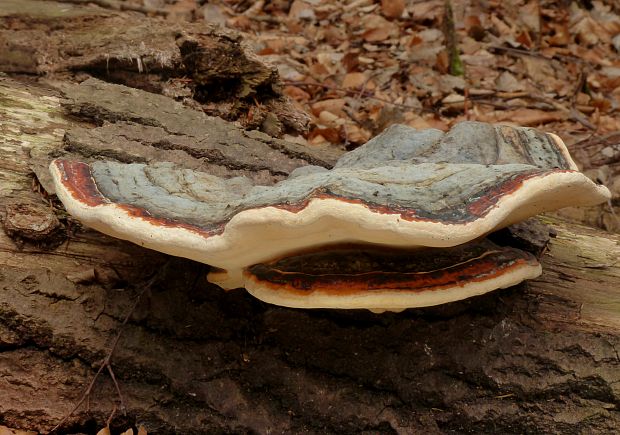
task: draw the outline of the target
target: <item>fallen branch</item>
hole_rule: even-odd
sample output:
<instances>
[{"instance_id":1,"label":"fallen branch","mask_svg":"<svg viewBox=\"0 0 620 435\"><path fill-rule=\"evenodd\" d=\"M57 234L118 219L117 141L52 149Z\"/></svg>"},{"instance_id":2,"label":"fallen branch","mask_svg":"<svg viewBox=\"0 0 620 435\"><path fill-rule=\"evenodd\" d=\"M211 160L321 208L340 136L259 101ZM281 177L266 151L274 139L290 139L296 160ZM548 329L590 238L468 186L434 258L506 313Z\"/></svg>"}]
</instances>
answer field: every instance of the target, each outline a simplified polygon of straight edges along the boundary
<instances>
[{"instance_id":1,"label":"fallen branch","mask_svg":"<svg viewBox=\"0 0 620 435\"><path fill-rule=\"evenodd\" d=\"M509 47L493 45L490 45L486 47L492 51L500 51L505 52L510 55L524 55L528 56L535 57L547 60L557 60L570 61L583 64L592 65L591 63L583 59L573 56L557 54L557 53L552 56L547 56L537 51L533 51L520 49Z\"/></svg>"},{"instance_id":2,"label":"fallen branch","mask_svg":"<svg viewBox=\"0 0 620 435\"><path fill-rule=\"evenodd\" d=\"M411 110L420 110L420 107L413 106L400 103L396 103L389 100L383 98L377 97L365 91L361 93L356 90L349 90L337 87L319 83L312 83L297 81L286 81L285 79L284 84L294 86L312 86L319 87L341 93L345 95L357 98L363 97L395 106Z\"/></svg>"}]
</instances>

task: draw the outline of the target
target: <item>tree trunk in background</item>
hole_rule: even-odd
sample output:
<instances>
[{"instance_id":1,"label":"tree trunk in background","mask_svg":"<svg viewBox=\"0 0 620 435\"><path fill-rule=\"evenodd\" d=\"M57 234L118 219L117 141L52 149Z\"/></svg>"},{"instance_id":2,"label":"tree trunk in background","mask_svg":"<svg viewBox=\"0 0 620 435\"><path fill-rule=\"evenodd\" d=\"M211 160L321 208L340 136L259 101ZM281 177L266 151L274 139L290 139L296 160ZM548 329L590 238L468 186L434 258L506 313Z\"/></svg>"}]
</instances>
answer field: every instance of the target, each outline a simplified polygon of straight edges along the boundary
<instances>
[{"instance_id":1,"label":"tree trunk in background","mask_svg":"<svg viewBox=\"0 0 620 435\"><path fill-rule=\"evenodd\" d=\"M614 433L620 426L620 237L555 219L550 221L558 234L543 257L544 275L523 285L443 306L377 315L364 311L286 309L262 303L241 290L226 292L205 281L208 266L161 254L93 232L67 216L51 192L46 166L52 157L63 155L88 160L103 157L128 162L166 161L223 176L244 175L267 184L281 180L294 168L311 163L329 167L338 156L338 151L305 147L256 132L248 132L162 96L93 79L77 85L61 78L42 84L0 76L0 209L4 231L0 232L0 425L47 432L72 409L112 344L121 323L150 275L160 269L159 278L140 300L124 331L111 361L126 405L125 415L118 409L111 426L117 430L143 424L149 433L433 433L452 432L521 433ZM61 433L88 433L102 427L119 399L112 382L105 372L95 384L88 411L84 406L70 418Z\"/></svg>"}]
</instances>

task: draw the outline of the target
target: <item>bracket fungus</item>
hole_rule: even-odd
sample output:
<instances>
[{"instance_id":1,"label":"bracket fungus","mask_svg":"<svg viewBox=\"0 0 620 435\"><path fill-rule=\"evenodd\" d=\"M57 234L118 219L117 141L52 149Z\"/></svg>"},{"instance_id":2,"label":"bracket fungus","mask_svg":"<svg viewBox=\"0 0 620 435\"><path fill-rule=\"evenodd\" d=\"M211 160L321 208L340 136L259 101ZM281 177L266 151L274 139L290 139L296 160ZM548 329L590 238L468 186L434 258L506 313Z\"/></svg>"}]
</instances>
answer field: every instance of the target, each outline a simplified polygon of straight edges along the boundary
<instances>
[{"instance_id":1,"label":"bracket fungus","mask_svg":"<svg viewBox=\"0 0 620 435\"><path fill-rule=\"evenodd\" d=\"M536 277L541 273L541 266L532 254L510 247L499 247L485 238L490 233L538 214L568 206L589 206L608 200L609 191L581 174L560 138L534 129L492 125L475 122L461 122L446 133L434 129L421 131L397 124L359 148L342 156L332 170L312 165L296 169L287 179L272 186L253 185L247 178L223 178L174 167L170 164L122 164L108 161L82 162L55 159L50 166L58 195L68 211L85 224L100 231L172 255L189 258L215 267L208 279L226 289L244 287L257 298L277 305L308 308L364 308L376 311L435 305L478 295Z\"/></svg>"}]
</instances>

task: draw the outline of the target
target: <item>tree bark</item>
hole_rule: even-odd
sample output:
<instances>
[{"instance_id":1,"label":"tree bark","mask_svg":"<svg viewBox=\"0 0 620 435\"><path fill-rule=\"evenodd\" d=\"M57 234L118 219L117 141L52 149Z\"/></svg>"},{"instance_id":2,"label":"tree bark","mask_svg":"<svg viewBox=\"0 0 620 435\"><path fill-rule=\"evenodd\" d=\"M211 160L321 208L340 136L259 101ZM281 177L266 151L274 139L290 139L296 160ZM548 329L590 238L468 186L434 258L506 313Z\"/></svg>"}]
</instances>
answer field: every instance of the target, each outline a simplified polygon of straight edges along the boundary
<instances>
[{"instance_id":1,"label":"tree bark","mask_svg":"<svg viewBox=\"0 0 620 435\"><path fill-rule=\"evenodd\" d=\"M238 290L226 292L205 281L208 266L150 251L84 228L66 214L51 192L46 163L60 155L85 159L106 158L129 162L171 161L179 165L224 176L246 175L266 184L279 181L294 168L311 163L330 167L339 151L305 147L242 129L174 102L171 98L90 78L78 85L59 80L45 84L0 76L0 209L4 231L0 234L0 425L47 432L73 409L120 329L122 334L111 361L126 406L111 419L114 431L142 425L151 433L470 433L614 433L620 425L620 237L553 218L544 218L558 231L542 261L545 272L540 278L512 288L444 306L377 315L361 310L297 310L267 305ZM61 433L91 433L102 427L120 401L111 378L104 371L93 388L88 407L82 406L62 426ZM120 325L153 273L158 271L157 280L143 295L125 327Z\"/></svg>"},{"instance_id":2,"label":"tree bark","mask_svg":"<svg viewBox=\"0 0 620 435\"><path fill-rule=\"evenodd\" d=\"M93 6L34 0L3 0L0 4L0 71L21 74L42 74L78 80L90 76L169 96L204 110L209 114L278 136L288 131L299 132L306 128L310 118L282 95L282 86L276 68L265 64L253 52L244 38L237 32L206 24L178 23L147 17L136 12L114 11Z\"/></svg>"}]
</instances>

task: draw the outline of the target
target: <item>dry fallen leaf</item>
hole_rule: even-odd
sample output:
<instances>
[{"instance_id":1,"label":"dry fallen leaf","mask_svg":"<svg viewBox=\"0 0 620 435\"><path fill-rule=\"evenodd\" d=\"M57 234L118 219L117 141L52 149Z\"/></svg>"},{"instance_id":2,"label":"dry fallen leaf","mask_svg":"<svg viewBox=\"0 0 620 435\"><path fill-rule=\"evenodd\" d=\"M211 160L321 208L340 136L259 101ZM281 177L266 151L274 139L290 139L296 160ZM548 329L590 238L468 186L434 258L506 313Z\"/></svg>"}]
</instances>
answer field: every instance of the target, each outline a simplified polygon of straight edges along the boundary
<instances>
[{"instance_id":1,"label":"dry fallen leaf","mask_svg":"<svg viewBox=\"0 0 620 435\"><path fill-rule=\"evenodd\" d=\"M8 427L4 426L0 426L0 435L37 435L37 432L32 431L28 431L17 429L12 429Z\"/></svg>"},{"instance_id":2,"label":"dry fallen leaf","mask_svg":"<svg viewBox=\"0 0 620 435\"><path fill-rule=\"evenodd\" d=\"M381 10L382 14L388 18L397 18L401 17L404 11L405 7L405 0L381 0Z\"/></svg>"},{"instance_id":3,"label":"dry fallen leaf","mask_svg":"<svg viewBox=\"0 0 620 435\"><path fill-rule=\"evenodd\" d=\"M365 16L362 20L362 25L365 30L362 35L363 39L367 42L379 42L384 41L392 37L397 37L399 34L399 29L398 25L385 19L379 15L373 14Z\"/></svg>"},{"instance_id":4,"label":"dry fallen leaf","mask_svg":"<svg viewBox=\"0 0 620 435\"><path fill-rule=\"evenodd\" d=\"M522 109L498 111L494 111L478 117L479 120L489 122L505 122L513 125L524 126L541 126L550 122L560 121L566 119L567 115L565 112L555 111L545 111L537 109L522 108Z\"/></svg>"},{"instance_id":5,"label":"dry fallen leaf","mask_svg":"<svg viewBox=\"0 0 620 435\"><path fill-rule=\"evenodd\" d=\"M286 86L284 90L284 94L296 101L308 101L311 97L309 93L298 87L294 86Z\"/></svg>"},{"instance_id":6,"label":"dry fallen leaf","mask_svg":"<svg viewBox=\"0 0 620 435\"><path fill-rule=\"evenodd\" d=\"M346 140L351 143L355 144L360 145L368 141L371 137L371 133L364 129L353 123L348 123L343 126L344 131Z\"/></svg>"},{"instance_id":7,"label":"dry fallen leaf","mask_svg":"<svg viewBox=\"0 0 620 435\"><path fill-rule=\"evenodd\" d=\"M289 17L296 20L312 20L316 18L315 13L311 5L301 0L295 0L292 4L289 11Z\"/></svg>"},{"instance_id":8,"label":"dry fallen leaf","mask_svg":"<svg viewBox=\"0 0 620 435\"><path fill-rule=\"evenodd\" d=\"M359 88L363 86L366 82L367 78L366 74L362 72L353 72L345 75L342 82L342 88Z\"/></svg>"},{"instance_id":9,"label":"dry fallen leaf","mask_svg":"<svg viewBox=\"0 0 620 435\"><path fill-rule=\"evenodd\" d=\"M322 124L328 126L335 126L343 123L344 121L339 117L331 112L327 111L322 111L319 115L319 119Z\"/></svg>"},{"instance_id":10,"label":"dry fallen leaf","mask_svg":"<svg viewBox=\"0 0 620 435\"><path fill-rule=\"evenodd\" d=\"M326 111L330 112L336 115L345 116L343 109L346 103L345 99L339 98L335 99L328 99L316 102L311 106L313 114L318 117L321 112Z\"/></svg>"},{"instance_id":11,"label":"dry fallen leaf","mask_svg":"<svg viewBox=\"0 0 620 435\"><path fill-rule=\"evenodd\" d=\"M503 92L514 92L524 90L525 88L524 84L518 80L508 71L503 71L498 77L495 82L497 90Z\"/></svg>"},{"instance_id":12,"label":"dry fallen leaf","mask_svg":"<svg viewBox=\"0 0 620 435\"><path fill-rule=\"evenodd\" d=\"M111 435L111 433L109 427L106 426L106 427L102 429L97 432L97 435Z\"/></svg>"}]
</instances>

